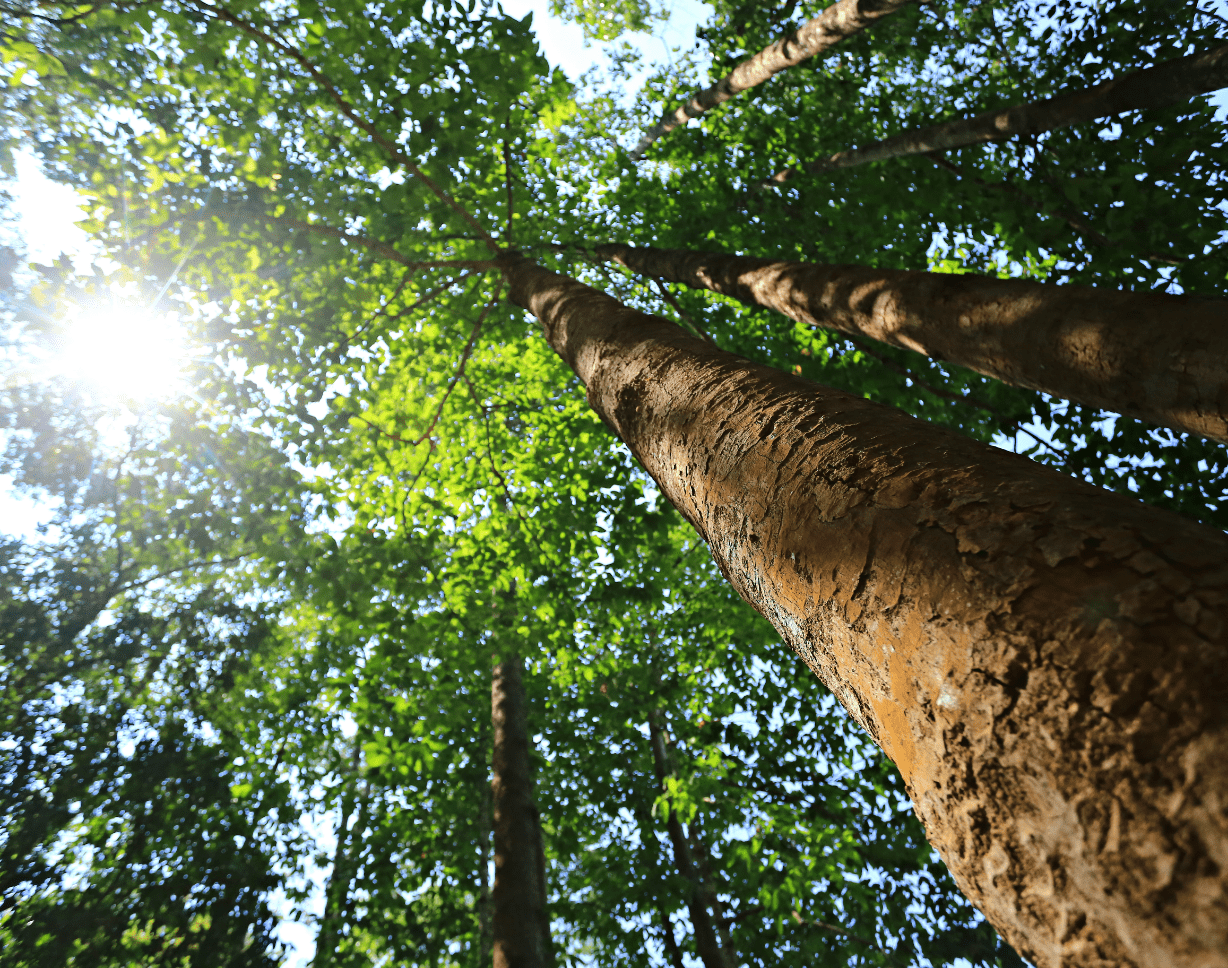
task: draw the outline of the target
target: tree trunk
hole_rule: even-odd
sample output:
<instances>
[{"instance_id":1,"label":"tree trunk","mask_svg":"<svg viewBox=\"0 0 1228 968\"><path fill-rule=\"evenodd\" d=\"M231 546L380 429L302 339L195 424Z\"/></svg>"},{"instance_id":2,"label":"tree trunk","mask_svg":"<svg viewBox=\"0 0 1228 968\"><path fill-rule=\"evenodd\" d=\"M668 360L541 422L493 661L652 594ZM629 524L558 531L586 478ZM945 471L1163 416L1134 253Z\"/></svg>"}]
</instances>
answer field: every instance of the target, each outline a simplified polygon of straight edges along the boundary
<instances>
[{"instance_id":1,"label":"tree trunk","mask_svg":"<svg viewBox=\"0 0 1228 968\"><path fill-rule=\"evenodd\" d=\"M646 149L659 138L691 119L751 88L763 83L776 74L819 54L872 25L882 18L910 4L923 3L929 0L839 0L795 31L742 62L720 81L700 91L686 104L664 113L660 121L643 135L629 157L638 162Z\"/></svg>"},{"instance_id":2,"label":"tree trunk","mask_svg":"<svg viewBox=\"0 0 1228 968\"><path fill-rule=\"evenodd\" d=\"M491 785L486 785L483 791L480 826L482 838L480 853L480 877L478 903L479 943L479 965L483 968L491 962L493 933L492 922L492 902L490 886L489 867L490 854L489 849L491 833L493 804Z\"/></svg>"},{"instance_id":3,"label":"tree trunk","mask_svg":"<svg viewBox=\"0 0 1228 968\"><path fill-rule=\"evenodd\" d=\"M586 384L589 401L706 541L726 577L768 620L897 764L928 835L962 888L1013 946L1044 968L1115 965L1154 968L1228 966L1228 536L895 411L722 352L661 319L629 309L603 294L510 253L501 259L513 300L538 316L550 344Z\"/></svg>"},{"instance_id":4,"label":"tree trunk","mask_svg":"<svg viewBox=\"0 0 1228 968\"><path fill-rule=\"evenodd\" d=\"M509 657L495 664L492 685L493 763L492 783L495 879L492 893L493 963L496 968L545 968L552 963L545 898L544 859L539 819L533 800L530 751L520 657Z\"/></svg>"},{"instance_id":5,"label":"tree trunk","mask_svg":"<svg viewBox=\"0 0 1228 968\"><path fill-rule=\"evenodd\" d=\"M969 118L946 122L910 131L855 149L843 151L795 169L785 169L763 183L764 188L783 183L802 171L816 174L899 157L945 151L966 146L1004 140L1021 135L1032 135L1127 112L1170 106L1228 86L1228 44L1209 51L1176 59L1081 90L1041 101L988 112Z\"/></svg>"},{"instance_id":6,"label":"tree trunk","mask_svg":"<svg viewBox=\"0 0 1228 968\"><path fill-rule=\"evenodd\" d=\"M695 937L697 953L706 968L733 968L733 961L719 941L713 918L716 910L715 893L710 882L706 882L695 864L686 834L675 810L669 807L666 816L667 830L672 845L675 864L679 872L689 884L687 902ZM659 714L654 711L649 716L650 740L658 786L664 791L667 777L673 772L669 765L663 733L659 723Z\"/></svg>"},{"instance_id":7,"label":"tree trunk","mask_svg":"<svg viewBox=\"0 0 1228 968\"><path fill-rule=\"evenodd\" d=\"M312 968L323 968L334 963L341 936L340 929L346 920L349 894L355 866L351 846L361 838L364 824L363 811L370 792L364 780L358 779L354 783L363 787L361 794L352 789L343 795L331 871L324 890L325 905L316 941L316 947L311 963ZM361 762L361 749L355 740L350 772L357 774ZM354 822L352 830L349 824L352 818Z\"/></svg>"},{"instance_id":8,"label":"tree trunk","mask_svg":"<svg viewBox=\"0 0 1228 968\"><path fill-rule=\"evenodd\" d=\"M663 934L663 942L665 950L672 968L686 968L683 960L681 951L677 943L674 933L673 925L669 915L663 904L659 909Z\"/></svg>"},{"instance_id":9,"label":"tree trunk","mask_svg":"<svg viewBox=\"0 0 1228 968\"><path fill-rule=\"evenodd\" d=\"M615 261L638 273L727 295L749 305L771 308L797 321L879 341L955 363L1004 382L1228 443L1228 302L1195 297L1113 291L987 277L804 263L612 244L596 247L595 256Z\"/></svg>"}]
</instances>

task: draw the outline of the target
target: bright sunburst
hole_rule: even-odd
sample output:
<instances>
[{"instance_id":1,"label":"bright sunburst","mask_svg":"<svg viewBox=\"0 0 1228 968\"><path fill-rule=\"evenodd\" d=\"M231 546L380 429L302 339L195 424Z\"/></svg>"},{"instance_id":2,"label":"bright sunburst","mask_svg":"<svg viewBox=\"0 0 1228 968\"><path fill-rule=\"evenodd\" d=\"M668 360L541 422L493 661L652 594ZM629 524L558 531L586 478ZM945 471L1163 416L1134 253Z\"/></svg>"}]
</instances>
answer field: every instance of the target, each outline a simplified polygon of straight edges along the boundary
<instances>
[{"instance_id":1,"label":"bright sunburst","mask_svg":"<svg viewBox=\"0 0 1228 968\"><path fill-rule=\"evenodd\" d=\"M64 333L61 355L61 365L66 376L99 392L116 398L146 400L174 395L182 390L184 354L183 336L176 313L153 316L139 307L119 307L96 312L81 312Z\"/></svg>"}]
</instances>

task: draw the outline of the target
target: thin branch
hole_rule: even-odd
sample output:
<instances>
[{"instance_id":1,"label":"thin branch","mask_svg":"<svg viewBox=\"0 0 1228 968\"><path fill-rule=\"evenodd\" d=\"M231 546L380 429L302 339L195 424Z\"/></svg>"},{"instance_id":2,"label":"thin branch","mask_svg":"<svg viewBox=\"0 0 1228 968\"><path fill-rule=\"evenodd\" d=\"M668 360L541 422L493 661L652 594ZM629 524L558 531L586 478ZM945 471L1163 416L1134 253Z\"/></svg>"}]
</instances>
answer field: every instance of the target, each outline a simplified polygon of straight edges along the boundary
<instances>
[{"instance_id":1,"label":"thin branch","mask_svg":"<svg viewBox=\"0 0 1228 968\"><path fill-rule=\"evenodd\" d=\"M409 446L415 447L430 439L434 429L452 392L464 375L466 366L474 348L483 323L489 311L497 302L503 286L503 279L499 276L493 295L483 308L475 322L468 340L462 352L459 364L425 430L415 439L410 440L381 428L360 416L355 418L383 436Z\"/></svg>"},{"instance_id":2,"label":"thin branch","mask_svg":"<svg viewBox=\"0 0 1228 968\"><path fill-rule=\"evenodd\" d=\"M650 277L664 300L672 307L682 320L686 322L694 332L710 345L716 346L716 342L703 327L696 323L692 317L684 311L666 284L660 277Z\"/></svg>"},{"instance_id":3,"label":"thin branch","mask_svg":"<svg viewBox=\"0 0 1228 968\"><path fill-rule=\"evenodd\" d=\"M462 282L471 275L473 270L467 270L459 275L451 277L443 284L428 292L413 303L394 314L387 312L387 308L398 297L412 277L416 267L410 267L403 276L402 281L384 307L371 316L363 325L339 344L342 348L347 346L370 327L378 318L383 317L394 320L426 304L448 289Z\"/></svg>"},{"instance_id":4,"label":"thin branch","mask_svg":"<svg viewBox=\"0 0 1228 968\"><path fill-rule=\"evenodd\" d=\"M413 269L460 268L481 271L488 270L496 267L495 260L435 260L419 261L411 259L389 244L363 235L349 232L317 222L310 222L285 216L275 216L264 214L259 216L262 220L278 223L305 231L334 238L363 247L395 262Z\"/></svg>"},{"instance_id":5,"label":"thin branch","mask_svg":"<svg viewBox=\"0 0 1228 968\"><path fill-rule=\"evenodd\" d=\"M507 221L505 233L505 243L508 248L514 247L513 234L513 217L514 213L513 202L513 188L509 144L506 129L502 145L503 162L505 170L507 217Z\"/></svg>"},{"instance_id":6,"label":"thin branch","mask_svg":"<svg viewBox=\"0 0 1228 968\"><path fill-rule=\"evenodd\" d=\"M917 386L942 399L971 406L986 412L998 419L1002 424L1018 433L1024 433L1058 457L1064 458L1065 455L1053 448L1050 444L1029 431L1017 422L1007 417L991 405L970 395L961 395L934 386L914 371L873 348L869 343L849 334L841 334L842 338L846 339L862 352L878 361L889 369L913 381Z\"/></svg>"},{"instance_id":7,"label":"thin branch","mask_svg":"<svg viewBox=\"0 0 1228 968\"><path fill-rule=\"evenodd\" d=\"M494 457L492 438L489 421L489 408L482 403L472 382L466 373L464 379L473 401L478 407L483 419L486 437L488 462L492 473L496 478L502 491L509 510L516 514L525 533L537 549L542 559L553 558L559 563L556 555L547 555L538 535L533 532L528 520L521 511L513 498L509 487L505 478L498 468Z\"/></svg>"},{"instance_id":8,"label":"thin branch","mask_svg":"<svg viewBox=\"0 0 1228 968\"><path fill-rule=\"evenodd\" d=\"M363 131L393 159L422 182L436 197L450 207L472 226L491 251L498 252L500 247L475 218L448 193L427 176L405 153L397 143L385 137L373 123L362 118L351 103L344 97L333 83L296 47L278 39L251 23L237 16L220 4L196 0L186 0L189 4L230 24L287 55L300 65L333 101L343 115L356 127Z\"/></svg>"},{"instance_id":9,"label":"thin branch","mask_svg":"<svg viewBox=\"0 0 1228 968\"><path fill-rule=\"evenodd\" d=\"M1134 111L1177 104L1228 86L1228 44L1117 77L1096 85L1053 97L907 131L883 140L821 158L798 168L784 169L757 187L774 188L802 173L821 173L853 167L861 164L1005 140L1019 136L1027 136Z\"/></svg>"},{"instance_id":10,"label":"thin branch","mask_svg":"<svg viewBox=\"0 0 1228 968\"><path fill-rule=\"evenodd\" d=\"M948 160L939 152L926 152L925 156L936 165L959 176L987 188L1011 193L1025 202L1041 214L1061 219L1094 244L1107 247L1112 245L1110 240L1091 226L1084 218L1054 209L1049 209L1013 184L1006 182L990 182L975 175L968 175L962 167Z\"/></svg>"},{"instance_id":11,"label":"thin branch","mask_svg":"<svg viewBox=\"0 0 1228 968\"><path fill-rule=\"evenodd\" d=\"M795 31L773 43L738 65L720 81L698 92L685 104L665 111L660 121L644 134L630 155L631 160L638 161L656 140L693 118L768 80L776 74L819 54L872 25L882 18L910 4L927 2L927 0L879 0L871 4L860 0L839 0Z\"/></svg>"},{"instance_id":12,"label":"thin branch","mask_svg":"<svg viewBox=\"0 0 1228 968\"><path fill-rule=\"evenodd\" d=\"M872 941L847 930L839 926L819 920L811 920L803 919L799 912L794 910L791 915L799 925L805 927L809 926L818 927L847 937L870 949L883 955L894 965L900 965L893 954L880 947Z\"/></svg>"}]
</instances>

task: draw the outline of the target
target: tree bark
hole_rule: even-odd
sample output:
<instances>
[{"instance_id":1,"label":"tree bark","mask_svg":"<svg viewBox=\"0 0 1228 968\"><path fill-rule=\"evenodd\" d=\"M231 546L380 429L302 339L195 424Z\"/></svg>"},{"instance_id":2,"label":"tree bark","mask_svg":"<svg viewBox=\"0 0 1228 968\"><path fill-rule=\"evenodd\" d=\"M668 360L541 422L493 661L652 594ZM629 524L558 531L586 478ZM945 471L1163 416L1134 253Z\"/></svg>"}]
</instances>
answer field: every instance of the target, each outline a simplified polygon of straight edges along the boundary
<instances>
[{"instance_id":1,"label":"tree bark","mask_svg":"<svg viewBox=\"0 0 1228 968\"><path fill-rule=\"evenodd\" d=\"M720 942L713 919L716 910L715 893L710 883L706 882L694 861L684 828L672 806L667 808L666 821L668 834L671 842L676 868L689 885L687 902L695 937L697 953L706 968L733 968L733 960ZM667 776L672 775L658 714L654 710L649 717L650 740L653 756L654 768L659 787L664 790Z\"/></svg>"},{"instance_id":2,"label":"tree bark","mask_svg":"<svg viewBox=\"0 0 1228 968\"><path fill-rule=\"evenodd\" d=\"M791 34L778 40L740 64L720 81L698 92L686 104L665 112L660 121L644 134L629 156L637 162L651 144L677 127L746 90L763 83L776 74L819 54L872 25L882 18L910 4L923 3L930 0L838 0Z\"/></svg>"},{"instance_id":3,"label":"tree bark","mask_svg":"<svg viewBox=\"0 0 1228 968\"><path fill-rule=\"evenodd\" d=\"M945 151L966 146L1004 140L1021 135L1033 135L1126 112L1173 105L1228 86L1228 44L1206 52L1168 61L1082 90L1041 101L988 112L970 118L946 122L910 131L855 149L843 151L797 168L784 169L762 184L764 188L782 184L803 171L809 173L826 172L899 157Z\"/></svg>"},{"instance_id":4,"label":"tree bark","mask_svg":"<svg viewBox=\"0 0 1228 968\"><path fill-rule=\"evenodd\" d=\"M545 968L552 963L545 897L544 858L539 819L533 799L530 749L520 657L510 657L496 663L492 680L493 768L492 786L495 878L492 894L493 968Z\"/></svg>"},{"instance_id":5,"label":"tree bark","mask_svg":"<svg viewBox=\"0 0 1228 968\"><path fill-rule=\"evenodd\" d=\"M586 384L589 401L706 541L726 577L772 624L900 768L918 815L960 886L1013 946L1043 968L1105 966L1223 968L1228 962L1228 543L1225 535L876 404L739 358L512 253L501 258L513 301L537 315L549 343Z\"/></svg>"},{"instance_id":6,"label":"tree bark","mask_svg":"<svg viewBox=\"0 0 1228 968\"><path fill-rule=\"evenodd\" d=\"M1008 383L1228 443L1228 302L1197 297L1125 292L978 276L803 263L706 253L603 244L594 250L596 257L613 260L638 273L733 297L748 305L770 308L803 323L866 337L960 365Z\"/></svg>"}]
</instances>

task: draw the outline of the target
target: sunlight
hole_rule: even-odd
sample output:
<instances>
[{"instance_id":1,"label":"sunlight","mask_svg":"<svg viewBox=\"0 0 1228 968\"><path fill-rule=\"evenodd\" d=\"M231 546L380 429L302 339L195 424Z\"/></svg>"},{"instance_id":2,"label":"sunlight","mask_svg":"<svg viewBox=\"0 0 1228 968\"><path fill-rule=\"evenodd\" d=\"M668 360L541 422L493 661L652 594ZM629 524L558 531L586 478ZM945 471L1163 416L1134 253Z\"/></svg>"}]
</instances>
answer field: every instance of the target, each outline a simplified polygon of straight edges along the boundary
<instances>
[{"instance_id":1,"label":"sunlight","mask_svg":"<svg viewBox=\"0 0 1228 968\"><path fill-rule=\"evenodd\" d=\"M99 312L84 312L66 330L61 355L63 370L66 376L105 395L118 398L144 400L171 396L183 390L184 344L177 312L154 316L137 306L120 306Z\"/></svg>"}]
</instances>

